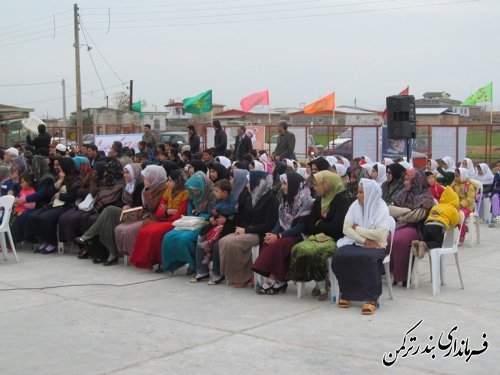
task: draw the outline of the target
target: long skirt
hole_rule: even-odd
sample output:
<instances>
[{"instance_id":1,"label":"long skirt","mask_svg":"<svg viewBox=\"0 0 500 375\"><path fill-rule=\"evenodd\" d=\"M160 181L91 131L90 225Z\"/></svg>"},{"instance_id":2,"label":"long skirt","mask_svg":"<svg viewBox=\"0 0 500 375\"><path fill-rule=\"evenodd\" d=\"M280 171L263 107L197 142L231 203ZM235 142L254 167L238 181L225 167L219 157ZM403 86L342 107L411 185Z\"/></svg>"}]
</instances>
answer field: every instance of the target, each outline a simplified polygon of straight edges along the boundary
<instances>
[{"instance_id":1,"label":"long skirt","mask_svg":"<svg viewBox=\"0 0 500 375\"><path fill-rule=\"evenodd\" d=\"M393 275L393 280L396 282L406 282L407 278L409 260L411 249L411 244L413 240L419 240L420 238L417 228L412 226L408 226L396 229L394 236L394 242L392 247L392 251L390 259L390 268Z\"/></svg>"},{"instance_id":2,"label":"long skirt","mask_svg":"<svg viewBox=\"0 0 500 375\"><path fill-rule=\"evenodd\" d=\"M332 259L332 269L339 283L341 298L349 300L360 301L376 301L382 292L381 271L380 273L381 262L386 255L386 249L377 249L367 248L355 245L346 245L337 249Z\"/></svg>"},{"instance_id":3,"label":"long skirt","mask_svg":"<svg viewBox=\"0 0 500 375\"><path fill-rule=\"evenodd\" d=\"M221 273L231 283L243 283L249 281L252 276L251 265L252 267L251 250L252 246L259 244L259 236L256 234L244 234L242 235L230 234L219 240L219 250Z\"/></svg>"},{"instance_id":4,"label":"long skirt","mask_svg":"<svg viewBox=\"0 0 500 375\"><path fill-rule=\"evenodd\" d=\"M187 263L190 269L195 270L195 249L197 241L197 238L202 228L194 231L172 230L165 235L162 241L162 248L161 252L162 256L162 266L165 271L173 272Z\"/></svg>"},{"instance_id":5,"label":"long skirt","mask_svg":"<svg viewBox=\"0 0 500 375\"><path fill-rule=\"evenodd\" d=\"M115 239L118 251L122 254L130 255L132 252L136 242L137 235L143 224L143 220L138 220L120 224L115 227Z\"/></svg>"},{"instance_id":6,"label":"long skirt","mask_svg":"<svg viewBox=\"0 0 500 375\"><path fill-rule=\"evenodd\" d=\"M84 234L84 236L89 237L99 237L99 242L105 247L106 247L110 254L114 257L119 254L116 246L114 234L115 234L114 228L120 223L121 208L113 206L107 206L102 212L99 216L97 220Z\"/></svg>"},{"instance_id":7,"label":"long skirt","mask_svg":"<svg viewBox=\"0 0 500 375\"><path fill-rule=\"evenodd\" d=\"M491 198L491 207L492 219L498 217L496 216L500 216L500 195L498 194L493 194Z\"/></svg>"},{"instance_id":8,"label":"long skirt","mask_svg":"<svg viewBox=\"0 0 500 375\"><path fill-rule=\"evenodd\" d=\"M57 224L60 216L70 209L70 206L65 205L53 208L51 207L42 208L34 210L30 215L27 221L26 229L27 233L27 240L31 242L46 242L55 246L57 245Z\"/></svg>"},{"instance_id":9,"label":"long skirt","mask_svg":"<svg viewBox=\"0 0 500 375\"><path fill-rule=\"evenodd\" d=\"M320 234L317 236L311 236L305 240L297 244L292 248L291 255L291 262L289 271L287 277L290 280L307 282L312 280L319 281L326 280L328 272L326 261L329 257L335 253L336 249L335 241L329 237L324 236L329 239L325 241ZM316 240L317 238L322 240L319 242Z\"/></svg>"},{"instance_id":10,"label":"long skirt","mask_svg":"<svg viewBox=\"0 0 500 375\"><path fill-rule=\"evenodd\" d=\"M71 242L75 238L82 235L81 228L81 218L84 216L85 212L76 208L78 207L73 207L62 215L59 219L59 241L64 242Z\"/></svg>"},{"instance_id":11,"label":"long skirt","mask_svg":"<svg viewBox=\"0 0 500 375\"><path fill-rule=\"evenodd\" d=\"M12 211L11 218L11 233L13 237L14 243L17 243L23 241L25 237L26 228L26 224L28 219L30 215L33 210L32 209L28 209L19 215Z\"/></svg>"},{"instance_id":12,"label":"long skirt","mask_svg":"<svg viewBox=\"0 0 500 375\"><path fill-rule=\"evenodd\" d=\"M283 237L285 238L278 239L269 245L267 245L260 249L259 256L252 267L253 271L267 277L274 275L278 281L285 281L290 265L292 247L302 239L298 237Z\"/></svg>"},{"instance_id":13,"label":"long skirt","mask_svg":"<svg viewBox=\"0 0 500 375\"><path fill-rule=\"evenodd\" d=\"M174 227L171 222L154 222L144 227L140 227L130 259L130 263L139 268L152 269L154 265L162 263L161 250L162 240L166 233L170 232Z\"/></svg>"}]
</instances>

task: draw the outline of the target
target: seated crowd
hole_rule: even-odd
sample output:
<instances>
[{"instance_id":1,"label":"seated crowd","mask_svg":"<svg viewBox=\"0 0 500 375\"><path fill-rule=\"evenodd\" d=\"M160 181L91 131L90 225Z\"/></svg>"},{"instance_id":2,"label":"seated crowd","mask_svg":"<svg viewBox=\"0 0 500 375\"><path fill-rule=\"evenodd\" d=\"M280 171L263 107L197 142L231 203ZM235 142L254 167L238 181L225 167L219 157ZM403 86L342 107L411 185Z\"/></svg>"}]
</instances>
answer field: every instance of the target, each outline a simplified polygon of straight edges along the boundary
<instances>
[{"instance_id":1,"label":"seated crowd","mask_svg":"<svg viewBox=\"0 0 500 375\"><path fill-rule=\"evenodd\" d=\"M423 257L427 250L441 246L447 228L458 225L460 209L467 217L476 209L476 199L491 198L491 219L500 215L500 161L494 174L486 163L475 164L467 158L457 167L450 156L438 161L428 160L425 170L414 168L408 161L385 159L381 162L372 162L366 155L351 161L339 156L318 157L302 167L297 161L250 149L244 153L221 152L214 149L191 153L190 146L160 144L154 149L148 144L141 144L139 154L115 141L108 154L104 155L94 144L85 145L75 152L59 144L48 148L16 145L3 151L0 165L1 195L15 195L15 202L10 222L14 243L23 241L37 244L34 251L43 254L56 253L58 242L76 242L80 248L78 257L108 266L117 264L120 255L127 255L132 265L157 272L173 272L186 265L192 284L207 280L209 285L216 285L225 280L238 289L253 283L254 272L264 276L265 282L256 289L258 294L286 293L288 281L314 281L313 296L325 301L329 294L327 259L331 258L331 267L338 280L341 293L339 307L350 307L350 300L363 301L362 314L374 314L377 299L382 293L380 263L388 253L389 215L396 219L396 226L390 262L393 283L405 286L410 256ZM205 219L203 225L181 228L178 222L192 216ZM259 258L252 262L252 246L260 246ZM478 182L483 185L483 197L477 197ZM462 243L468 230L464 224L460 237ZM124 212L140 214L127 216Z\"/></svg>"}]
</instances>

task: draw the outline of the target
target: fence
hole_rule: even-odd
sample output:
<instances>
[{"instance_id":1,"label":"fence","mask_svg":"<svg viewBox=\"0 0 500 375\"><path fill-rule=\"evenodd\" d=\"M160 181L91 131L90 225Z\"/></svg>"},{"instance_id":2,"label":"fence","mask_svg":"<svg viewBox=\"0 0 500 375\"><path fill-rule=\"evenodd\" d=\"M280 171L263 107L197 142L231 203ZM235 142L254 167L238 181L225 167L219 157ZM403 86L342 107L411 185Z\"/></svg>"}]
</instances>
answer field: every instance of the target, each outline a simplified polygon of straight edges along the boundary
<instances>
[{"instance_id":1,"label":"fence","mask_svg":"<svg viewBox=\"0 0 500 375\"><path fill-rule=\"evenodd\" d=\"M432 158L442 157L444 152L458 160L465 155L476 162L485 162L490 164L500 159L500 124L448 125L419 125L417 127L417 136L413 143L413 150ZM289 127L289 131L296 135L296 154L298 158L307 157L312 151L317 155L339 154L349 158L363 155L363 150L370 150L373 159L380 160L383 156L384 150L382 146L383 127L379 125L294 125ZM84 142L90 142L95 134L119 134L142 133L142 125L135 125L108 124L100 125L83 126ZM264 125L257 124L245 126L255 134L254 147L261 149L265 149L270 155L274 149L279 127L272 125ZM49 126L48 131L55 141L68 145L76 142L76 126L58 127ZM26 131L23 129L13 130L3 127L0 131L0 144L4 147L9 147L17 143L25 144ZM213 145L213 128L207 124L202 125L197 124L203 147L208 148ZM228 135L228 148L233 144L239 125L225 125L224 129Z\"/></svg>"}]
</instances>

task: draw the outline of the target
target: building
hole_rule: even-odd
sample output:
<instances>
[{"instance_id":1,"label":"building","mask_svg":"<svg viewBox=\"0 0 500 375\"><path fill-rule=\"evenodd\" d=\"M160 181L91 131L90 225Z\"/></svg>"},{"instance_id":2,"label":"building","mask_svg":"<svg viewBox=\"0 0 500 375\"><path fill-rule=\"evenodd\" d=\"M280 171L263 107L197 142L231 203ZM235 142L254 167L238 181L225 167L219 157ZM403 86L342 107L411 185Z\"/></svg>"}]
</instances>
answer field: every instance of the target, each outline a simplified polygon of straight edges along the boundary
<instances>
[{"instance_id":1,"label":"building","mask_svg":"<svg viewBox=\"0 0 500 375\"><path fill-rule=\"evenodd\" d=\"M124 111L112 108L102 107L98 108L87 108L82 110L83 124L83 134L92 134L96 135L105 134L113 134L142 132L140 114L137 112ZM73 140L76 121L76 111L71 114L71 129L69 129L70 136L69 139Z\"/></svg>"},{"instance_id":2,"label":"building","mask_svg":"<svg viewBox=\"0 0 500 375\"><path fill-rule=\"evenodd\" d=\"M433 107L428 108L416 107L416 114L417 124L422 125L458 125L463 123L463 116L459 113L454 112L446 107L437 108Z\"/></svg>"},{"instance_id":3,"label":"building","mask_svg":"<svg viewBox=\"0 0 500 375\"><path fill-rule=\"evenodd\" d=\"M481 119L483 115L483 111L481 107L477 106L462 106L460 100L451 99L451 95L448 93L443 91L441 92L425 92L422 99L416 99L415 102L416 108L438 108L440 109L445 108L452 112L469 119L473 121L477 121ZM466 122L466 119L462 119L462 122Z\"/></svg>"},{"instance_id":4,"label":"building","mask_svg":"<svg viewBox=\"0 0 500 375\"><path fill-rule=\"evenodd\" d=\"M323 111L314 115L305 114L303 110L290 114L290 121L291 125L330 125L334 123L336 125L379 125L383 123L381 112L373 110L362 109L348 106L340 106L336 108L333 116L332 111Z\"/></svg>"},{"instance_id":5,"label":"building","mask_svg":"<svg viewBox=\"0 0 500 375\"><path fill-rule=\"evenodd\" d=\"M34 109L30 108L24 108L1 104L0 105L0 146L5 147L9 147L16 143L25 141L26 132L23 128L21 121L24 119L29 118L30 112L34 112Z\"/></svg>"}]
</instances>

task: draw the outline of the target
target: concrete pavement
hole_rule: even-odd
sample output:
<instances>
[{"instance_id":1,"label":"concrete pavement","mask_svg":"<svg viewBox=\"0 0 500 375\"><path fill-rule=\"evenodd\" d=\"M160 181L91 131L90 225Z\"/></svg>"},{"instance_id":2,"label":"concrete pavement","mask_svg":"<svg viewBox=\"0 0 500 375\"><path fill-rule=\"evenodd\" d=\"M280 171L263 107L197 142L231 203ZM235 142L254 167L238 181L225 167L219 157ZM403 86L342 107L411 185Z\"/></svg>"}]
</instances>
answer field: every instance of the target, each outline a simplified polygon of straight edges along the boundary
<instances>
[{"instance_id":1,"label":"concrete pavement","mask_svg":"<svg viewBox=\"0 0 500 375\"><path fill-rule=\"evenodd\" d=\"M0 371L1 375L22 374L300 374L308 373L323 374L395 373L400 374L498 374L500 362L500 229L481 225L482 244L472 248L469 240L459 251L465 289L461 289L452 256L447 261L447 285L441 287L441 294L433 297L427 258L420 265L420 289L405 290L400 286L394 287L394 300L389 300L385 282L382 308L372 316L361 316L359 303L348 309L340 309L328 301L320 302L310 297L311 283L307 284L307 297L297 299L296 286L291 283L285 295L259 296L250 288L241 290L224 285L190 284L187 276L168 276L121 265L108 267L77 259L75 255L39 255L27 250L19 250L20 263L0 260ZM406 332L423 319L419 326L408 335L405 348L391 366L384 365L382 360L400 349ZM451 349L431 349L443 331L442 344L449 344L446 339L455 325ZM468 350L476 350L467 363L462 340L468 339ZM479 354L486 340L489 348ZM415 349L402 358L412 344Z\"/></svg>"}]
</instances>

